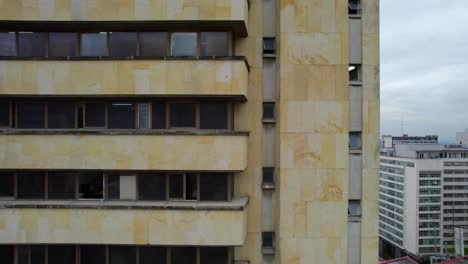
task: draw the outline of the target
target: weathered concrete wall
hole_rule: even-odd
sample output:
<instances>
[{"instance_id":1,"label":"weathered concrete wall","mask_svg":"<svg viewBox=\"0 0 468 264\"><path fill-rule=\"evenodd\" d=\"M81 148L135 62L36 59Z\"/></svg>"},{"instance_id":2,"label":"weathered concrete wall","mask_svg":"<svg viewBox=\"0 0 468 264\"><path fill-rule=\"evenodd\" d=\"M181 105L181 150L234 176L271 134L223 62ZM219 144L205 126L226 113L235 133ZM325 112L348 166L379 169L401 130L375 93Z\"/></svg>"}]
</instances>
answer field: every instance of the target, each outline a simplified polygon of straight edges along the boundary
<instances>
[{"instance_id":1,"label":"weathered concrete wall","mask_svg":"<svg viewBox=\"0 0 468 264\"><path fill-rule=\"evenodd\" d=\"M1 147L0 156L0 168L5 169L80 169L133 170L183 170L188 171L192 170L211 171L243 171L247 165L248 136L198 135L0 135L0 142Z\"/></svg>"},{"instance_id":2,"label":"weathered concrete wall","mask_svg":"<svg viewBox=\"0 0 468 264\"><path fill-rule=\"evenodd\" d=\"M200 95L207 96L211 95L246 96L248 83L248 71L245 62L240 60L210 61L189 60L183 61L147 60L149 61L0 61L0 94L35 95L165 95Z\"/></svg>"}]
</instances>

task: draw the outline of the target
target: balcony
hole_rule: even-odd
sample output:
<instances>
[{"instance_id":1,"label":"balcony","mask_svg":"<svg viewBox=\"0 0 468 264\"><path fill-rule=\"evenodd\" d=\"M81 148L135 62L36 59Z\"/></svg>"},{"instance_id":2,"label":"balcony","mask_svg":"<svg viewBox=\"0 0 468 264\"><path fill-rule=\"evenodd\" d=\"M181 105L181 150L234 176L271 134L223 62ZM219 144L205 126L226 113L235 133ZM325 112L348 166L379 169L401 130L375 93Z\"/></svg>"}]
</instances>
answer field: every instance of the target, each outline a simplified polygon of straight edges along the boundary
<instances>
[{"instance_id":1,"label":"balcony","mask_svg":"<svg viewBox=\"0 0 468 264\"><path fill-rule=\"evenodd\" d=\"M235 58L229 59L205 60L184 60L180 59L166 60L126 60L114 61L78 60L74 61L54 60L10 60L0 61L0 95L77 95L82 96L91 95L96 96L117 95L131 95L141 96L146 95L166 97L175 96L209 96L237 98L244 101L247 97L248 73L247 65L243 58Z\"/></svg>"},{"instance_id":2,"label":"balcony","mask_svg":"<svg viewBox=\"0 0 468 264\"><path fill-rule=\"evenodd\" d=\"M4 150L0 152L0 169L55 169L78 170L143 170L188 171L240 171L245 170L247 165L248 137L248 132L218 131L176 131L158 130L150 131L123 130L100 131L87 130L71 131L51 130L47 131L39 130L32 130L14 131L4 130L0 136L0 144Z\"/></svg>"},{"instance_id":3,"label":"balcony","mask_svg":"<svg viewBox=\"0 0 468 264\"><path fill-rule=\"evenodd\" d=\"M132 244L137 245L232 246L243 246L246 234L247 198L236 198L229 202L150 202L110 201L101 202L93 201L4 201L0 202L0 235L4 244L40 243L51 244L57 243L64 244Z\"/></svg>"}]
</instances>

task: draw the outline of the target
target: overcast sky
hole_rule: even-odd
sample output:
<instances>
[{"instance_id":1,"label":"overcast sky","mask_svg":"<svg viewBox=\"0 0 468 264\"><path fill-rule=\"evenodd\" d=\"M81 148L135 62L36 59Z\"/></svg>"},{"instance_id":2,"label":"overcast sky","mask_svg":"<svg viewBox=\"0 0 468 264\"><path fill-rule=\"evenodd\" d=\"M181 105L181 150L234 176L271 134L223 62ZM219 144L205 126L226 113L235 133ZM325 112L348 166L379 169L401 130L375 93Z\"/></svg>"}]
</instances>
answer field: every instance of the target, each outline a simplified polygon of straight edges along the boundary
<instances>
[{"instance_id":1,"label":"overcast sky","mask_svg":"<svg viewBox=\"0 0 468 264\"><path fill-rule=\"evenodd\" d=\"M381 134L401 135L402 131L402 122L404 133L415 135L437 134L441 140L453 140L456 132L464 131L468 126L468 0L380 0L381 16Z\"/></svg>"}]
</instances>

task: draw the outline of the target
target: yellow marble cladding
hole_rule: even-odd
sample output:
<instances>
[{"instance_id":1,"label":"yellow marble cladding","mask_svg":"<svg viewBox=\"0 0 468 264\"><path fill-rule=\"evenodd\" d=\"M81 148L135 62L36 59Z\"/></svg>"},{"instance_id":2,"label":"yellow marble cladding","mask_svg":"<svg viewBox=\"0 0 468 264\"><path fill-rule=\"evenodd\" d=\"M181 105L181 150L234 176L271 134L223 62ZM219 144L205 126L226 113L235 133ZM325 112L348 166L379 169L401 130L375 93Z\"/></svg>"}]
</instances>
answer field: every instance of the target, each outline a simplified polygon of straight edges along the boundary
<instances>
[{"instance_id":1,"label":"yellow marble cladding","mask_svg":"<svg viewBox=\"0 0 468 264\"><path fill-rule=\"evenodd\" d=\"M247 168L247 158L248 136L237 135L106 135L1 135L0 142L2 149L0 156L0 168L5 169L85 169L126 170L155 170L241 171Z\"/></svg>"},{"instance_id":2,"label":"yellow marble cladding","mask_svg":"<svg viewBox=\"0 0 468 264\"><path fill-rule=\"evenodd\" d=\"M173 20L178 21L205 20L243 21L247 24L248 10L248 0L0 0L0 20L50 21L52 20L61 21L128 21L141 20L145 21L152 20Z\"/></svg>"},{"instance_id":3,"label":"yellow marble cladding","mask_svg":"<svg viewBox=\"0 0 468 264\"><path fill-rule=\"evenodd\" d=\"M248 71L246 63L242 60L140 60L136 61L0 61L0 94L7 95L13 94L24 95L155 95L163 95L239 96L246 97L248 85Z\"/></svg>"},{"instance_id":4,"label":"yellow marble cladding","mask_svg":"<svg viewBox=\"0 0 468 264\"><path fill-rule=\"evenodd\" d=\"M211 246L217 245L238 246L243 245L246 234L246 210L172 210L104 209L29 209L0 209L0 235L2 244L19 244L23 243L34 244L39 243L52 244L56 243L63 244L101 244L176 245Z\"/></svg>"}]
</instances>

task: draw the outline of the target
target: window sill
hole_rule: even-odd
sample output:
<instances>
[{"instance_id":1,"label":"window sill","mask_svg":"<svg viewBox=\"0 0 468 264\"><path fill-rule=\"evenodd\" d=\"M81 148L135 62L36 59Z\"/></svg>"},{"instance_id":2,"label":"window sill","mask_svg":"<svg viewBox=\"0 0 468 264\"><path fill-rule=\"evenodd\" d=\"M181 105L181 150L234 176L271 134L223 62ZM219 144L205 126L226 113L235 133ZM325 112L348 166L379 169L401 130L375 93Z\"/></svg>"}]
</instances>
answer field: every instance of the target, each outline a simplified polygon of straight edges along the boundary
<instances>
[{"instance_id":1,"label":"window sill","mask_svg":"<svg viewBox=\"0 0 468 264\"><path fill-rule=\"evenodd\" d=\"M349 154L362 154L362 149L360 148L351 148L350 146L349 150Z\"/></svg>"},{"instance_id":2,"label":"window sill","mask_svg":"<svg viewBox=\"0 0 468 264\"><path fill-rule=\"evenodd\" d=\"M139 201L93 200L28 200L0 201L0 209L27 208L69 209L135 209L158 210L164 209L167 210L221 210L240 211L246 209L248 202L248 197L240 197L238 198L233 198L232 201L205 201L201 202L193 201Z\"/></svg>"},{"instance_id":3,"label":"window sill","mask_svg":"<svg viewBox=\"0 0 468 264\"><path fill-rule=\"evenodd\" d=\"M269 119L264 119L261 121L265 124L275 124L276 122L276 120L275 119L267 118Z\"/></svg>"},{"instance_id":4,"label":"window sill","mask_svg":"<svg viewBox=\"0 0 468 264\"><path fill-rule=\"evenodd\" d=\"M263 58L271 59L275 59L277 57L276 54L272 53L274 54L268 53L264 53L263 56Z\"/></svg>"},{"instance_id":5,"label":"window sill","mask_svg":"<svg viewBox=\"0 0 468 264\"><path fill-rule=\"evenodd\" d=\"M275 253L275 248L273 247L262 247L262 254L265 255L274 255Z\"/></svg>"},{"instance_id":6,"label":"window sill","mask_svg":"<svg viewBox=\"0 0 468 264\"><path fill-rule=\"evenodd\" d=\"M362 86L363 82L362 84L362 81L349 81L349 85L352 86Z\"/></svg>"},{"instance_id":7,"label":"window sill","mask_svg":"<svg viewBox=\"0 0 468 264\"><path fill-rule=\"evenodd\" d=\"M348 222L361 222L361 215L348 215Z\"/></svg>"},{"instance_id":8,"label":"window sill","mask_svg":"<svg viewBox=\"0 0 468 264\"><path fill-rule=\"evenodd\" d=\"M0 135L216 135L239 136L248 136L250 132L246 131L220 130L212 130L208 129L204 130L183 130L161 129L13 129L0 129Z\"/></svg>"},{"instance_id":9,"label":"window sill","mask_svg":"<svg viewBox=\"0 0 468 264\"><path fill-rule=\"evenodd\" d=\"M351 19L362 18L362 14L348 14L348 17Z\"/></svg>"},{"instance_id":10,"label":"window sill","mask_svg":"<svg viewBox=\"0 0 468 264\"><path fill-rule=\"evenodd\" d=\"M263 189L266 190L274 190L276 188L274 183L263 183L262 186Z\"/></svg>"}]
</instances>

